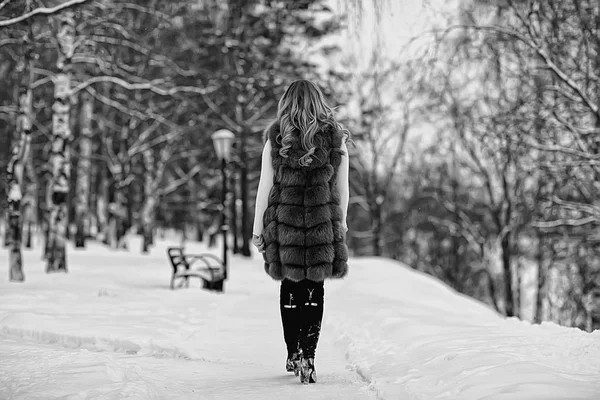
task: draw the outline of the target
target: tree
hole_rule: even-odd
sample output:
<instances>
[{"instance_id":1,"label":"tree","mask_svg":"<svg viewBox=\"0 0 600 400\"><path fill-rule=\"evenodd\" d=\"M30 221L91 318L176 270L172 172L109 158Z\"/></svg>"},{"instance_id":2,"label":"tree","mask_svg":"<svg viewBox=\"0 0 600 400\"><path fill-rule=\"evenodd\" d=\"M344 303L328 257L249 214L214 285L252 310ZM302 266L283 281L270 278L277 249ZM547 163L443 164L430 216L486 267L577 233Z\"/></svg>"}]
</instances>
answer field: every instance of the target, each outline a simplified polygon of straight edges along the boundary
<instances>
[{"instance_id":1,"label":"tree","mask_svg":"<svg viewBox=\"0 0 600 400\"><path fill-rule=\"evenodd\" d=\"M23 206L22 202L24 189L24 177L26 165L29 158L32 126L32 92L30 88L30 84L34 77L33 66L32 41L30 24L26 23L22 41L24 50L21 61L18 66L17 73L22 76L18 91L18 113L16 117L16 127L13 139L13 146L12 157L8 164L7 173L8 189L7 193L8 213L7 237L11 247L9 255L9 281L25 281L21 252L22 240L22 214ZM31 8L31 2L27 0L26 11Z\"/></svg>"},{"instance_id":2,"label":"tree","mask_svg":"<svg viewBox=\"0 0 600 400\"><path fill-rule=\"evenodd\" d=\"M89 233L89 217L90 209L89 200L91 192L90 184L91 172L92 138L93 140L92 123L94 104L94 100L90 93L84 92L81 97L82 103L80 117L80 125L79 152L77 172L76 189L76 226L75 247L85 247L85 241Z\"/></svg>"},{"instance_id":3,"label":"tree","mask_svg":"<svg viewBox=\"0 0 600 400\"><path fill-rule=\"evenodd\" d=\"M67 195L69 191L70 169L70 155L69 146L71 138L70 113L71 109L71 60L74 54L75 46L76 25L74 12L69 10L58 16L56 20L57 26L56 40L58 44L57 73L55 79L52 132L52 146L50 160L52 175L47 191L49 210L47 219L48 223L48 243L46 257L47 261L46 272L52 272L62 271L67 272L65 243L68 226L67 215Z\"/></svg>"}]
</instances>

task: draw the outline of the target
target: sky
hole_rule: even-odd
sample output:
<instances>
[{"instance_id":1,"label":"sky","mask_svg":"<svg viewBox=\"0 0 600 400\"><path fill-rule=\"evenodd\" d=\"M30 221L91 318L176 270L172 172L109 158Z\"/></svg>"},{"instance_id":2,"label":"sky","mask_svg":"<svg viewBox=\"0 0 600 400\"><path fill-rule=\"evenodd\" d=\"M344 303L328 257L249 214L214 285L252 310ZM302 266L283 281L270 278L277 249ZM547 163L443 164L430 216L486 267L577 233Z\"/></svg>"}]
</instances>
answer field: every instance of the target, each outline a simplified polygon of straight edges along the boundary
<instances>
[{"instance_id":1,"label":"sky","mask_svg":"<svg viewBox=\"0 0 600 400\"><path fill-rule=\"evenodd\" d=\"M369 64L376 41L380 39L380 47L383 58L389 61L401 61L420 56L431 46L430 38L426 33L435 28L445 27L455 17L460 0L329 0L329 4L336 13L342 14L346 12L350 13L348 29L342 31L339 36L331 39L341 44L343 50L339 60L332 62L349 67L358 80L358 72L372 68ZM433 126L421 123L409 132L409 142L418 148L429 145L435 138ZM391 99L395 98L396 92L405 86L400 82L400 87L389 88L387 96ZM358 11L352 9L349 5L353 2L362 3L362 14L357 18ZM375 2L381 5L381 19L377 20L374 6ZM348 63L346 58L355 58L355 63Z\"/></svg>"},{"instance_id":2,"label":"sky","mask_svg":"<svg viewBox=\"0 0 600 400\"><path fill-rule=\"evenodd\" d=\"M378 32L382 47L388 57L395 58L407 57L407 46L412 39L435 27L443 26L456 8L459 0L363 0L362 13L359 24L350 21L348 29L342 36L347 51L357 55L364 62L377 39ZM340 0L330 0L330 5L334 11L341 14L348 11L356 15L357 11L352 12L348 6L348 1ZM376 21L374 5L375 1L381 5L381 21Z\"/></svg>"}]
</instances>

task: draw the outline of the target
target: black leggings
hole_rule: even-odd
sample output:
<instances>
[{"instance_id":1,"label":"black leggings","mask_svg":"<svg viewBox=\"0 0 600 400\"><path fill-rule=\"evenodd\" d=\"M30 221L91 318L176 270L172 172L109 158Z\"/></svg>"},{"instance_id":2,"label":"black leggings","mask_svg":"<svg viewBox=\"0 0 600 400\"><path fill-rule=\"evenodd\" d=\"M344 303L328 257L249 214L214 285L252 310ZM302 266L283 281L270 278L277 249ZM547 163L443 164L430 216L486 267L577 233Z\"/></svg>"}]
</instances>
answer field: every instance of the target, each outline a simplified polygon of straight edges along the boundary
<instances>
[{"instance_id":1,"label":"black leggings","mask_svg":"<svg viewBox=\"0 0 600 400\"><path fill-rule=\"evenodd\" d=\"M296 282L285 279L281 282L280 299L280 306L284 337L289 358L294 353L301 349L304 358L314 358L317 345L319 338L323 313L324 287L324 283L307 280Z\"/></svg>"}]
</instances>

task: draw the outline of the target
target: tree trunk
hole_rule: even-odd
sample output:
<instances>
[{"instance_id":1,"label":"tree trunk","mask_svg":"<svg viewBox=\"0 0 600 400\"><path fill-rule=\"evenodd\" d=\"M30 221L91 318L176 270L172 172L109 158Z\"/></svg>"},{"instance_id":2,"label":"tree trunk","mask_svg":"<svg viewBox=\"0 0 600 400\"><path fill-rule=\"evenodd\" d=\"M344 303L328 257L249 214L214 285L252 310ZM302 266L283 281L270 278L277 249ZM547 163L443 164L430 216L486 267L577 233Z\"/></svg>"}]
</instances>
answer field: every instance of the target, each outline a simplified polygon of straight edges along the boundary
<instances>
[{"instance_id":1,"label":"tree trunk","mask_svg":"<svg viewBox=\"0 0 600 400\"><path fill-rule=\"evenodd\" d=\"M516 260L516 268L514 268L514 289L513 293L514 295L513 300L515 315L520 318L522 314L522 286L523 276L522 278L523 273L522 272L524 267L521 259L517 255Z\"/></svg>"},{"instance_id":2,"label":"tree trunk","mask_svg":"<svg viewBox=\"0 0 600 400\"><path fill-rule=\"evenodd\" d=\"M4 220L5 226L3 240L3 247L5 247L5 248L10 246L10 230L9 215L8 208L6 214L6 219Z\"/></svg>"},{"instance_id":3,"label":"tree trunk","mask_svg":"<svg viewBox=\"0 0 600 400\"><path fill-rule=\"evenodd\" d=\"M242 208L241 223L242 243L241 254L247 257L251 257L250 244L251 233L249 230L249 207L248 176L247 160L246 149L246 131L242 129L240 137L240 162L241 166L240 171L241 202Z\"/></svg>"},{"instance_id":4,"label":"tree trunk","mask_svg":"<svg viewBox=\"0 0 600 400\"><path fill-rule=\"evenodd\" d=\"M204 235L204 231L202 222L198 219L196 221L196 240L199 242L203 242Z\"/></svg>"},{"instance_id":5,"label":"tree trunk","mask_svg":"<svg viewBox=\"0 0 600 400\"><path fill-rule=\"evenodd\" d=\"M96 199L96 208L97 214L96 216L98 228L98 238L104 245L109 245L109 216L108 209L109 187L109 183L107 173L107 169L105 165L101 165L98 176L99 183L98 186L99 187Z\"/></svg>"},{"instance_id":6,"label":"tree trunk","mask_svg":"<svg viewBox=\"0 0 600 400\"><path fill-rule=\"evenodd\" d=\"M143 236L142 253L149 253L149 248L153 243L154 214L155 207L157 203L156 196L151 196L146 199L142 208L142 214L141 218L142 220Z\"/></svg>"},{"instance_id":7,"label":"tree trunk","mask_svg":"<svg viewBox=\"0 0 600 400\"><path fill-rule=\"evenodd\" d=\"M156 188L154 184L155 174L155 161L152 149L148 149L143 154L144 170L144 201L141 212L141 217L143 232L142 253L148 253L152 242L153 225L155 208L157 203Z\"/></svg>"},{"instance_id":8,"label":"tree trunk","mask_svg":"<svg viewBox=\"0 0 600 400\"><path fill-rule=\"evenodd\" d=\"M512 280L513 279L511 266L510 241L507 233L501 240L502 262L504 284L505 294L505 312L506 316L510 317L515 316L514 299Z\"/></svg>"},{"instance_id":9,"label":"tree trunk","mask_svg":"<svg viewBox=\"0 0 600 400\"><path fill-rule=\"evenodd\" d=\"M127 245L125 238L127 229L126 225L128 216L127 201L127 196L124 191L125 187L118 186L115 191L115 202L110 204L111 217L113 221L112 233L113 235L111 243L113 248L122 249L127 249ZM119 182L123 182L120 179Z\"/></svg>"},{"instance_id":10,"label":"tree trunk","mask_svg":"<svg viewBox=\"0 0 600 400\"><path fill-rule=\"evenodd\" d=\"M371 239L373 256L382 256L382 222L382 209L380 204L378 204L374 201L375 204L371 204L371 229L372 237Z\"/></svg>"},{"instance_id":11,"label":"tree trunk","mask_svg":"<svg viewBox=\"0 0 600 400\"><path fill-rule=\"evenodd\" d=\"M535 297L535 308L534 321L537 323L541 323L544 317L543 302L545 296L546 280L545 259L544 255L545 243L542 233L538 234L538 239L537 266L537 277Z\"/></svg>"},{"instance_id":12,"label":"tree trunk","mask_svg":"<svg viewBox=\"0 0 600 400\"><path fill-rule=\"evenodd\" d=\"M230 178L231 180L230 186L231 190L231 202L230 206L231 214L230 222L231 228L231 235L233 242L233 254L237 254L240 253L240 248L238 238L239 231L238 226L237 200L237 196L236 177L236 168L232 166Z\"/></svg>"},{"instance_id":13,"label":"tree trunk","mask_svg":"<svg viewBox=\"0 0 600 400\"><path fill-rule=\"evenodd\" d=\"M79 159L77 171L75 220L77 228L75 238L75 247L84 248L86 238L89 234L89 208L90 186L91 161L92 145L92 130L91 126L93 113L93 97L85 91L82 96L82 106L80 120L80 125L81 133L79 141Z\"/></svg>"},{"instance_id":14,"label":"tree trunk","mask_svg":"<svg viewBox=\"0 0 600 400\"><path fill-rule=\"evenodd\" d=\"M487 286L489 295L493 306L496 311L501 312L500 306L498 302L498 297L496 285L496 281L494 277L494 273L497 269L494 261L496 257L496 241L487 239L485 242L481 244L480 250L483 268L486 272L487 278Z\"/></svg>"},{"instance_id":15,"label":"tree trunk","mask_svg":"<svg viewBox=\"0 0 600 400\"><path fill-rule=\"evenodd\" d=\"M30 88L30 84L33 78L33 66L31 62L31 56L32 48L30 30L28 25L24 40L25 49L22 66L18 70L22 75L22 79L18 94L18 114L16 120L16 128L12 145L13 150L11 159L8 164L7 173L7 189L8 195L7 202L8 218L6 237L10 246L9 259L9 281L23 282L25 278L23 271L21 247L22 247L22 205L25 167L29 156L32 122L32 92ZM26 10L31 9L31 2L27 0Z\"/></svg>"},{"instance_id":16,"label":"tree trunk","mask_svg":"<svg viewBox=\"0 0 600 400\"><path fill-rule=\"evenodd\" d=\"M52 176L48 185L49 227L48 248L46 272L67 271L66 258L66 235L68 227L67 209L67 197L69 192L70 166L69 142L71 138L70 116L71 78L71 59L74 52L75 26L74 13L70 10L66 10L56 17L58 27L56 36L59 51L57 63L58 72L55 79L52 132L52 146L50 160Z\"/></svg>"},{"instance_id":17,"label":"tree trunk","mask_svg":"<svg viewBox=\"0 0 600 400\"><path fill-rule=\"evenodd\" d=\"M31 118L31 96L32 94L28 84L20 87L19 102L19 114L17 118L16 131L18 139L13 142L13 155L8 166L8 225L9 231L6 233L9 238L10 249L9 256L9 264L10 268L9 277L10 281L24 281L21 247L22 245L22 221L21 204L23 188L24 167L28 156L30 146Z\"/></svg>"},{"instance_id":18,"label":"tree trunk","mask_svg":"<svg viewBox=\"0 0 600 400\"><path fill-rule=\"evenodd\" d=\"M25 248L32 249L32 237L34 228L37 224L38 206L38 189L37 177L34 169L32 157L30 155L27 160L26 164L26 168L28 180L27 188L26 188L24 216L24 223L27 227L27 230Z\"/></svg>"},{"instance_id":19,"label":"tree trunk","mask_svg":"<svg viewBox=\"0 0 600 400\"><path fill-rule=\"evenodd\" d=\"M25 247L28 249L31 249L32 247L32 237L34 226L33 228L33 223L30 221L28 221L27 224L27 231Z\"/></svg>"}]
</instances>

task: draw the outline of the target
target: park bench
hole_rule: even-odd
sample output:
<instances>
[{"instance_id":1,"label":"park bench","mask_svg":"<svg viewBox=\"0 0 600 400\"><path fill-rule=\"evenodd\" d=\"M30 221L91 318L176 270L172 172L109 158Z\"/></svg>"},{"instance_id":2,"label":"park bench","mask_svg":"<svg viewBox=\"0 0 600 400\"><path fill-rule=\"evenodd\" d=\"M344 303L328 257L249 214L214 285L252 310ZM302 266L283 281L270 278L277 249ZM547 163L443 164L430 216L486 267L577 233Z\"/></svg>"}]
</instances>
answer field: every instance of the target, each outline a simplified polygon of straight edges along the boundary
<instances>
[{"instance_id":1,"label":"park bench","mask_svg":"<svg viewBox=\"0 0 600 400\"><path fill-rule=\"evenodd\" d=\"M189 288L189 277L196 277L202 280L202 287L208 290L223 291L224 274L225 268L222 260L211 254L186 254L183 248L179 247L168 247L167 252L173 270L170 287L172 290L176 287L181 287L185 284ZM178 285L175 284L179 281Z\"/></svg>"}]
</instances>

